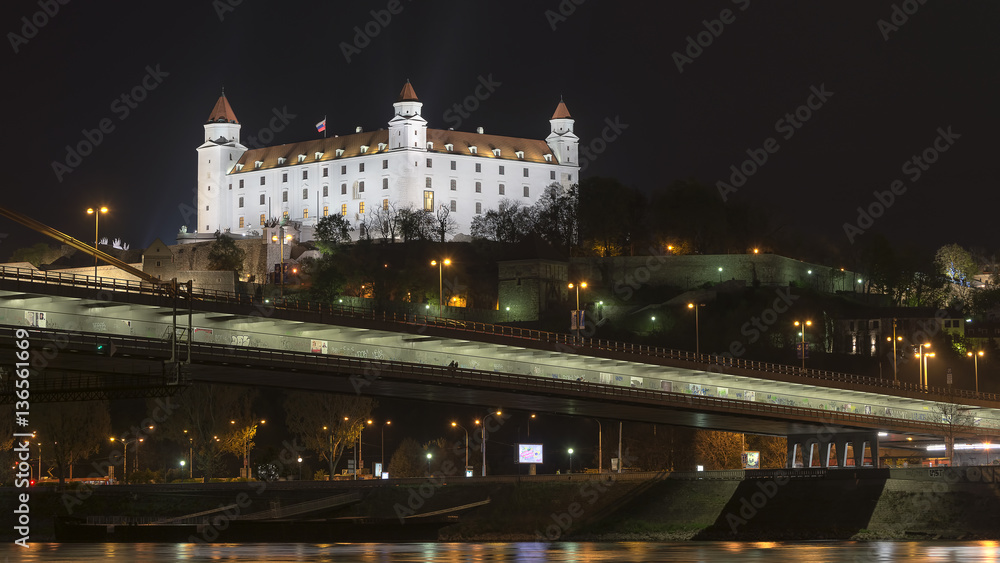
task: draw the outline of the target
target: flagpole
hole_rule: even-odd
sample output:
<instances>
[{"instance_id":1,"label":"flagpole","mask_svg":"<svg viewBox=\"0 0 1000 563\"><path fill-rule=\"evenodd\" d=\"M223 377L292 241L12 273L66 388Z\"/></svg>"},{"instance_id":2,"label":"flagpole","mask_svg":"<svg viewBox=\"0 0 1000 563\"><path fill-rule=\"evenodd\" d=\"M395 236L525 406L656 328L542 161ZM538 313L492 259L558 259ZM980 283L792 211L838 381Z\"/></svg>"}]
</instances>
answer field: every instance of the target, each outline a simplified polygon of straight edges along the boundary
<instances>
[{"instance_id":1,"label":"flagpole","mask_svg":"<svg viewBox=\"0 0 1000 563\"><path fill-rule=\"evenodd\" d=\"M327 117L328 116L324 115L324 129L323 134L324 140L326 137L326 129L327 129L325 124L326 124Z\"/></svg>"}]
</instances>

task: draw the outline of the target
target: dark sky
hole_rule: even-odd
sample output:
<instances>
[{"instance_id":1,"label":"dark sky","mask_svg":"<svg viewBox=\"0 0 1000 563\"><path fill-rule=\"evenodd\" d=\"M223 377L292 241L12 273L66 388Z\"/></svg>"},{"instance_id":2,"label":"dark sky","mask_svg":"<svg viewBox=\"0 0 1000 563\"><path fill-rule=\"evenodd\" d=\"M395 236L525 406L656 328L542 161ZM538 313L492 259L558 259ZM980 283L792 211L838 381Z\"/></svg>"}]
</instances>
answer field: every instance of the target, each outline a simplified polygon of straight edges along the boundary
<instances>
[{"instance_id":1,"label":"dark sky","mask_svg":"<svg viewBox=\"0 0 1000 563\"><path fill-rule=\"evenodd\" d=\"M158 236L170 244L191 205L202 127L223 86L247 137L267 128L275 110L295 116L275 136L274 144L313 138L316 123L327 114L329 134L387 127L395 97L407 78L412 81L431 127L448 128L445 111L473 93L482 76L500 84L459 129L482 127L492 134L544 138L560 95L564 96L584 145L601 136L607 119L628 125L595 159L584 174L614 176L651 194L677 179L694 177L710 185L725 179L770 137L778 148L733 196L762 203L807 234L847 241L842 227L899 178L907 188L874 224L891 238L934 247L953 242L993 249L996 145L999 45L995 38L1000 5L986 0L897 2L899 27L885 38L878 20L892 21L895 3L886 0L827 2L736 0L631 3L603 1L412 2L405 0L386 26L371 24L377 35L347 62L342 48L390 2L239 1L67 3L52 17L42 17L37 0L4 3L5 61L4 204L86 241L94 228L84 209L97 203L110 205L112 213L102 221L102 233L142 248ZM939 127L961 135L916 182L902 170L904 163L933 144ZM60 182L52 167L106 118L114 128ZM716 38L679 71L673 57L727 9L733 11ZM778 121L808 101L813 86L833 93L788 140ZM120 97L143 83L148 68L161 69L160 82L126 113ZM0 229L4 249L43 239L6 220ZM23 35L23 16L45 24ZM574 12L556 19L559 9Z\"/></svg>"}]
</instances>

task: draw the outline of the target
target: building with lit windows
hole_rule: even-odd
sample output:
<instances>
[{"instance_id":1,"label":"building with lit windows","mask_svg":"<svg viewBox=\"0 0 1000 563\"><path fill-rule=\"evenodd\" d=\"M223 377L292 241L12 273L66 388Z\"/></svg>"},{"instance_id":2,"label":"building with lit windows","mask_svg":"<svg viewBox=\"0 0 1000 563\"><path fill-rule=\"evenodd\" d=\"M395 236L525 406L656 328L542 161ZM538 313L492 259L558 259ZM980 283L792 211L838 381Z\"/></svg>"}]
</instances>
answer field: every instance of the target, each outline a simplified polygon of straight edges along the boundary
<instances>
[{"instance_id":1,"label":"building with lit windows","mask_svg":"<svg viewBox=\"0 0 1000 563\"><path fill-rule=\"evenodd\" d=\"M533 205L548 186L555 183L566 188L579 181L578 142L572 117L561 100L550 120L550 132L544 140L498 136L477 132L431 129L421 114L422 104L408 81L393 104L394 114L386 129L335 136L250 150L240 142L240 125L224 93L218 100L204 126L204 142L198 149L197 232L178 234L179 243L211 239L216 231L247 235L249 231L264 232L264 223L270 218L283 219L297 238L307 241L321 216L340 214L360 228L374 210L411 208L434 212L444 205L457 225L456 235L468 234L474 217L498 206L505 197L524 205Z\"/></svg>"}]
</instances>

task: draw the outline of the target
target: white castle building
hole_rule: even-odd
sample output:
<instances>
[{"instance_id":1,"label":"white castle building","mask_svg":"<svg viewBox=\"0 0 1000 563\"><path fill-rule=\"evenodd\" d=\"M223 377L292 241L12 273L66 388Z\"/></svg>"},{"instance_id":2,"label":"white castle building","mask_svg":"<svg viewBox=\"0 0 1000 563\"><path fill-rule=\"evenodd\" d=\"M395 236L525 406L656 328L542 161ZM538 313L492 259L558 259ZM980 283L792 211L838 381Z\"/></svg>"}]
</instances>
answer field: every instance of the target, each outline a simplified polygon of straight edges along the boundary
<instances>
[{"instance_id":1,"label":"white castle building","mask_svg":"<svg viewBox=\"0 0 1000 563\"><path fill-rule=\"evenodd\" d=\"M216 231L245 234L249 231L264 232L263 224L269 218L285 219L307 241L320 217L339 213L357 227L376 207L401 209L407 207L434 212L441 206L448 207L460 233L468 234L474 217L498 206L504 197L524 205L533 205L548 186L556 182L566 188L579 181L578 138L573 132L574 120L561 100L550 120L550 133L544 140L508 137L486 134L429 128L421 113L422 105L408 81L395 103L388 129L330 137L250 150L240 142L240 125L224 93L218 100L205 125L204 143L198 147L198 220L195 233L180 233L179 243L211 239Z\"/></svg>"}]
</instances>

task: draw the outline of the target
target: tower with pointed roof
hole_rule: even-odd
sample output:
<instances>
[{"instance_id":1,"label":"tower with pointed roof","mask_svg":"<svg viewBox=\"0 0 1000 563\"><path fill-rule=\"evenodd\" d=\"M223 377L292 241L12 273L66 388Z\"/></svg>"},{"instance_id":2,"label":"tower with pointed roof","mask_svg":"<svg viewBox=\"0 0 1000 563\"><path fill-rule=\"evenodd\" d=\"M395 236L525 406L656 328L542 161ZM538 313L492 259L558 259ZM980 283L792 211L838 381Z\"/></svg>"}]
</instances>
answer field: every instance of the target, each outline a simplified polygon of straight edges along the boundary
<instances>
[{"instance_id":1,"label":"tower with pointed roof","mask_svg":"<svg viewBox=\"0 0 1000 563\"><path fill-rule=\"evenodd\" d=\"M574 122L564 101L561 99L550 120L551 133L546 137L546 142L553 152L559 162L568 165L578 165L578 151L579 139L574 132Z\"/></svg>"},{"instance_id":2,"label":"tower with pointed roof","mask_svg":"<svg viewBox=\"0 0 1000 563\"><path fill-rule=\"evenodd\" d=\"M241 126L223 91L217 101L204 125L205 138L203 144L197 148L198 155L197 222L195 229L202 239L209 237L217 230L224 230L234 225L233 198L230 193L230 181L227 176L234 168L247 148L241 144L239 139Z\"/></svg>"},{"instance_id":3,"label":"tower with pointed roof","mask_svg":"<svg viewBox=\"0 0 1000 563\"><path fill-rule=\"evenodd\" d=\"M390 150L408 149L413 150L425 150L427 139L427 122L421 115L422 104L417 97L411 83L407 81L393 106L395 114L389 122L389 146Z\"/></svg>"}]
</instances>

